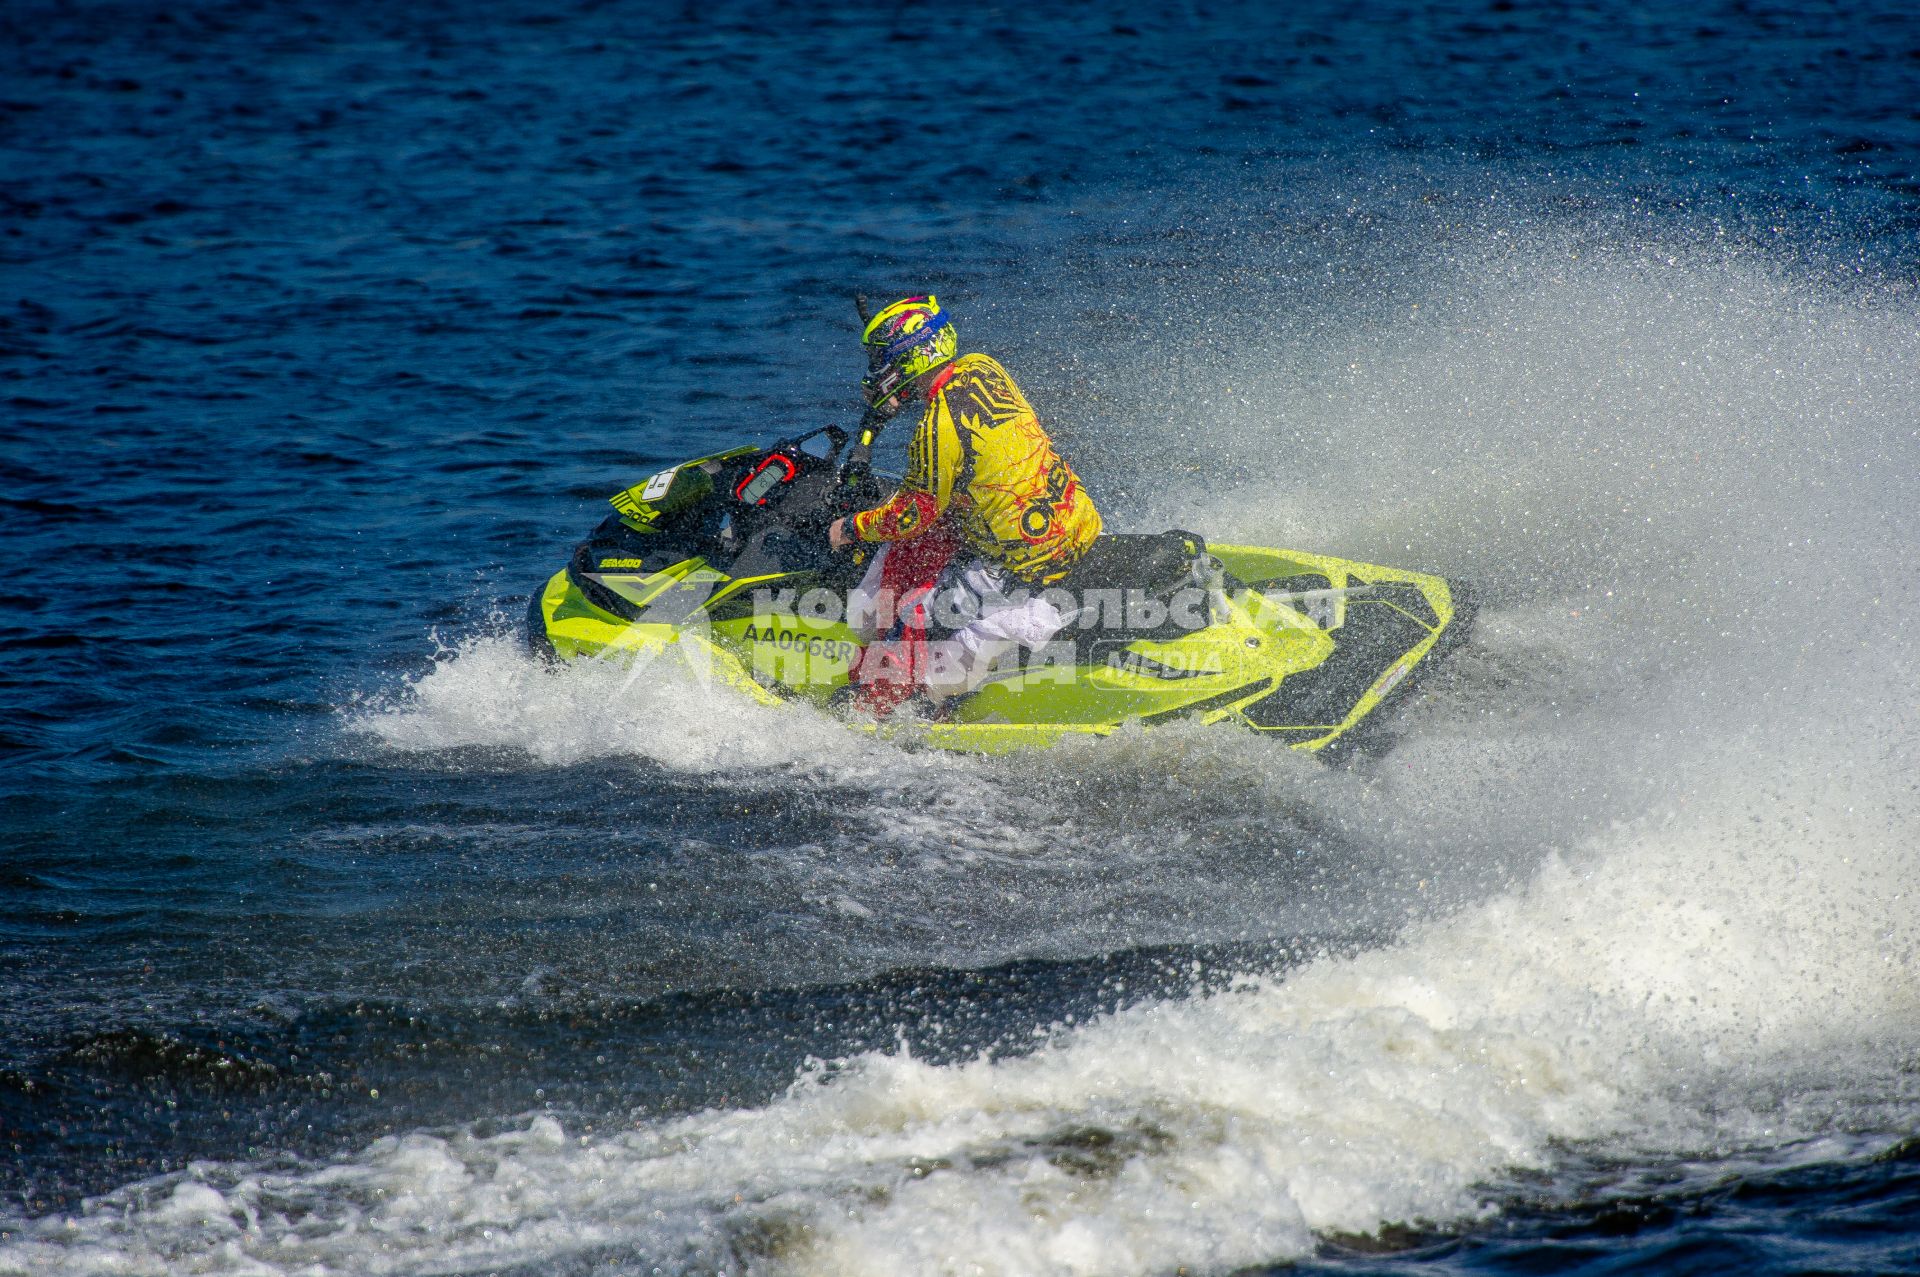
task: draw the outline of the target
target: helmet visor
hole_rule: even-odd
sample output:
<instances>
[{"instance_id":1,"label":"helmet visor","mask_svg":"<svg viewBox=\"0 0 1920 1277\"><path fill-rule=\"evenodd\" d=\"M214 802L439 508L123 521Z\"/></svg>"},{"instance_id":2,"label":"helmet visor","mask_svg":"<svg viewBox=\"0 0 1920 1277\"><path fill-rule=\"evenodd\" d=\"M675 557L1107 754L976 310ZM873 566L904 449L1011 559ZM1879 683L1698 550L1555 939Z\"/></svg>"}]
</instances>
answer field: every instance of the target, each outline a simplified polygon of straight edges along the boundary
<instances>
[{"instance_id":1,"label":"helmet visor","mask_svg":"<svg viewBox=\"0 0 1920 1277\"><path fill-rule=\"evenodd\" d=\"M876 407L897 393L909 379L905 369L897 364L878 368L867 377L862 379L862 385L868 405Z\"/></svg>"}]
</instances>

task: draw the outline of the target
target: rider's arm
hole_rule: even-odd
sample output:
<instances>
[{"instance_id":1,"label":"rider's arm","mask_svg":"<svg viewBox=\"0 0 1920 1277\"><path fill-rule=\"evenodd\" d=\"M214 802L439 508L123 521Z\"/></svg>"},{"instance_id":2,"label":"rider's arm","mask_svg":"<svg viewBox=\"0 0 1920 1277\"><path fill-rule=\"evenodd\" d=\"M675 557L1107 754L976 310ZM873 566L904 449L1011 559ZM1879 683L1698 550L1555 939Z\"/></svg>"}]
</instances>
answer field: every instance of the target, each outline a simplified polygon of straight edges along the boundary
<instances>
[{"instance_id":1,"label":"rider's arm","mask_svg":"<svg viewBox=\"0 0 1920 1277\"><path fill-rule=\"evenodd\" d=\"M869 542L905 540L917 535L937 521L951 503L955 476L959 466L961 451L957 433L943 393L935 393L909 445L907 472L898 490L883 504L853 516L849 523L856 539Z\"/></svg>"}]
</instances>

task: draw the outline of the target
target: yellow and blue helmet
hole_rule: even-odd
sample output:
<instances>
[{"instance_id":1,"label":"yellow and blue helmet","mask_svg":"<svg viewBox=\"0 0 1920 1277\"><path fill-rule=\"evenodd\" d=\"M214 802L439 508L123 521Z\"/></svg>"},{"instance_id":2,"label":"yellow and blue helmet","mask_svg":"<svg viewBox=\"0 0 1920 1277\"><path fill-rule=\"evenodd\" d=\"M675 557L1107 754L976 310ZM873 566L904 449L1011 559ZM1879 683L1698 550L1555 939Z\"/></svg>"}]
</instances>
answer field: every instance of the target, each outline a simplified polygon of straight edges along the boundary
<instances>
[{"instance_id":1,"label":"yellow and blue helmet","mask_svg":"<svg viewBox=\"0 0 1920 1277\"><path fill-rule=\"evenodd\" d=\"M869 356L869 373L861 383L869 406L878 408L903 392L911 381L954 359L958 342L954 328L933 295L909 297L885 306L869 320L861 338Z\"/></svg>"}]
</instances>

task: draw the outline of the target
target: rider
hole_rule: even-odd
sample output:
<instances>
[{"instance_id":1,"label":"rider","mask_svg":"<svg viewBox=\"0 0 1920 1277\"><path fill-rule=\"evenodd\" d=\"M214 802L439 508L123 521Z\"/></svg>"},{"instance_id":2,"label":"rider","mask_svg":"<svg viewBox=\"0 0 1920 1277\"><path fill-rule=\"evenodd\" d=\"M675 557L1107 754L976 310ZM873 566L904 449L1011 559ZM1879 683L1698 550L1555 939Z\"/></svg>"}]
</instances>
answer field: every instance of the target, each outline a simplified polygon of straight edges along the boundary
<instances>
[{"instance_id":1,"label":"rider","mask_svg":"<svg viewBox=\"0 0 1920 1277\"><path fill-rule=\"evenodd\" d=\"M932 295L899 300L875 313L862 333L871 371L861 384L874 416L883 421L913 401L925 405L909 447L907 473L896 493L877 507L834 521L828 536L836 551L858 542L882 543L854 595L855 624L867 642L892 634L896 600L915 584L932 579L932 612L953 622L950 639L913 673L935 706L980 684L998 659L1017 646L1033 650L1046 644L1071 619L1041 594L1081 558L1101 531L1102 519L1068 463L1057 453L1027 400L1002 365L983 353L955 357L957 338L949 319Z\"/></svg>"}]
</instances>

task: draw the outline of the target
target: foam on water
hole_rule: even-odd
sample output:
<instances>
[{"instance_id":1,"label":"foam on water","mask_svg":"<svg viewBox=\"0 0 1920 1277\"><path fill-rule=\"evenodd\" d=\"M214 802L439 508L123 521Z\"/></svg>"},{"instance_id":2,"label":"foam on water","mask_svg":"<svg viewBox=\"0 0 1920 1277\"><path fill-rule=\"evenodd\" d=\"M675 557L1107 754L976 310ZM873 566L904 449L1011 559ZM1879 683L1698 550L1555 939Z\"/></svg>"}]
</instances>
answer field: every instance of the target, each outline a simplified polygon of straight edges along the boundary
<instances>
[{"instance_id":1,"label":"foam on water","mask_svg":"<svg viewBox=\"0 0 1920 1277\"><path fill-rule=\"evenodd\" d=\"M802 764L827 752L859 754L862 739L831 718L800 706L773 708L744 697L720 694L693 661L678 650L552 666L532 658L511 635L490 634L464 640L440 652L433 667L375 707L357 714L351 725L390 749L417 752L479 748L513 752L549 766L605 757L633 757L686 773L714 774Z\"/></svg>"},{"instance_id":2,"label":"foam on water","mask_svg":"<svg viewBox=\"0 0 1920 1277\"><path fill-rule=\"evenodd\" d=\"M327 1166L210 1165L119 1191L73 1219L26 1222L0 1249L1 1272L439 1272L573 1261L641 1271L1095 1273L1214 1271L1307 1253L1316 1235L1472 1217L1500 1207L1502 1176L1614 1156L1729 1167L1860 1153L1920 1130L1920 914L1912 579L1920 341L1911 302L1837 297L1744 257L1636 250L1596 259L1550 241L1471 274L1479 284L1314 355L1335 374L1277 377L1255 407L1221 407L1207 437L1224 456L1274 442L1320 459L1237 503L1166 492L1162 511L1231 539L1288 541L1478 578L1491 607L1461 674L1416 711L1417 730L1376 769L1325 775L1247 738L1174 732L1075 744L1050 764L1093 797L1168 768L1258 804L1306 803L1412 873L1452 858L1486 888L1520 866L1519 884L1415 913L1394 940L1188 998L1145 1001L1048 1034L1032 1053L937 1066L896 1051L818 1065L766 1108L707 1112L614 1135L572 1135L546 1116L512 1134L414 1133ZM393 749L504 746L552 763L617 752L688 770L790 766L826 747L880 771L932 767L990 813L1087 815L1005 764L902 755L822 717L729 707L656 688L642 709L609 695L621 672L539 674L491 639L467 647L364 726ZM1147 793L1123 854L1184 846L1195 826Z\"/></svg>"},{"instance_id":3,"label":"foam on water","mask_svg":"<svg viewBox=\"0 0 1920 1277\"><path fill-rule=\"evenodd\" d=\"M216 1165L115 1195L78 1220L41 1222L0 1257L20 1271L449 1271L588 1255L630 1257L632 1267L833 1273L1210 1271L1307 1252L1315 1232L1369 1231L1386 1222L1462 1218L1489 1208L1477 1185L1512 1168L1552 1168L1559 1147L1719 1158L1782 1149L1863 1124L1913 1122L1920 1002L1912 977L1920 920L1911 898L1911 850L1885 799L1912 779L1863 766L1808 793L1785 768L1752 778L1791 807L1758 819L1745 781L1624 830L1580 861L1550 860L1526 889L1417 929L1398 944L1192 999L1139 1004L1055 1034L1030 1056L935 1067L894 1052L816 1068L767 1109L708 1113L611 1137L570 1137L549 1118L508 1136L416 1135L383 1141L339 1165L290 1174Z\"/></svg>"},{"instance_id":4,"label":"foam on water","mask_svg":"<svg viewBox=\"0 0 1920 1277\"><path fill-rule=\"evenodd\" d=\"M977 966L1028 956L1070 958L1147 945L1263 941L1298 933L1380 932L1402 921L1398 911L1384 921L1382 883L1435 878L1430 858L1409 867L1388 849L1344 848L1338 871L1306 852L1310 831L1364 805L1364 785L1268 741L1198 728L1122 732L1111 741L1066 741L1038 769L1031 758L985 758L905 747L802 704L768 707L712 687L669 655L637 671L609 662L579 662L552 669L528 657L507 637L483 636L462 641L396 694L353 713L351 733L379 749L456 768L550 766L596 760L633 765L635 786L666 772L679 797L725 820L746 794L832 811L831 819L757 825L751 846L690 844L681 850L738 900L796 879L812 908L810 953L844 952L840 978L859 978L891 965ZM764 974L773 983L820 980L818 960ZM737 874L744 850L756 869Z\"/></svg>"}]
</instances>

